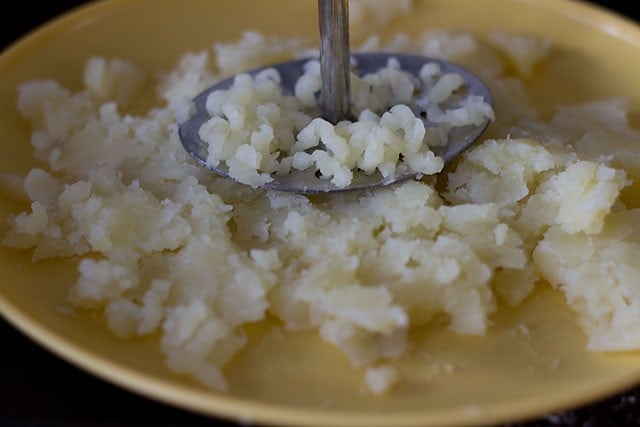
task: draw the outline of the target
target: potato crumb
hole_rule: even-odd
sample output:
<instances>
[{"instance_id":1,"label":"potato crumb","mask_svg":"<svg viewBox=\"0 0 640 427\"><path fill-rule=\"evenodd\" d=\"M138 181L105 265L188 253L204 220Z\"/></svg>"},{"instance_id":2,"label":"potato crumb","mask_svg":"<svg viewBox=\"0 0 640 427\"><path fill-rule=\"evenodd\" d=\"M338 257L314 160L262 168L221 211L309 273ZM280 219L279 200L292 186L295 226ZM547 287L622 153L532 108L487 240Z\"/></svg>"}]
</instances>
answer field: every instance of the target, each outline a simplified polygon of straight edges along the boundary
<instances>
[{"instance_id":1,"label":"potato crumb","mask_svg":"<svg viewBox=\"0 0 640 427\"><path fill-rule=\"evenodd\" d=\"M509 34L497 31L490 34L489 39L493 46L506 56L509 62L520 76L527 78L531 77L536 66L547 58L552 45L548 40L537 37L529 36L522 34Z\"/></svg>"},{"instance_id":2,"label":"potato crumb","mask_svg":"<svg viewBox=\"0 0 640 427\"><path fill-rule=\"evenodd\" d=\"M393 19L410 13L413 5L413 0L356 0L349 2L349 8L350 30L355 36L361 36L368 33L382 29Z\"/></svg>"},{"instance_id":3,"label":"potato crumb","mask_svg":"<svg viewBox=\"0 0 640 427\"><path fill-rule=\"evenodd\" d=\"M399 376L397 370L393 366L385 365L368 368L365 373L365 379L369 388L374 394L379 395L386 393L398 380Z\"/></svg>"}]
</instances>

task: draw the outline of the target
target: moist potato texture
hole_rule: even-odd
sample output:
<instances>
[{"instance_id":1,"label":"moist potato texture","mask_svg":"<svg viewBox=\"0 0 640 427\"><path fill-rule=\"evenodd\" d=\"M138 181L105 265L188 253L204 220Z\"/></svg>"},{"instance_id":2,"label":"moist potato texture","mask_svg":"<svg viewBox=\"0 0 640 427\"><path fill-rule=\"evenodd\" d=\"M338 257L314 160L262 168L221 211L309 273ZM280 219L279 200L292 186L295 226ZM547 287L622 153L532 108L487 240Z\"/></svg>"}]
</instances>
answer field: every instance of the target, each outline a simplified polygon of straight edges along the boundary
<instances>
[{"instance_id":1,"label":"moist potato texture","mask_svg":"<svg viewBox=\"0 0 640 427\"><path fill-rule=\"evenodd\" d=\"M528 98L527 80L549 59L554 46L531 36L499 33L483 35L457 31L437 31L412 39L401 35L384 43L374 36L363 43L362 50L381 49L435 56L466 66L486 80L495 98L495 119L490 134L437 177L409 181L374 191L318 197L263 191L214 176L191 160L180 144L176 124L190 115L190 99L213 82L279 57L299 57L311 48L303 42L248 33L238 42L215 45L210 51L187 53L157 81L158 105L144 114L132 114L127 111L146 75L131 61L118 58L92 58L86 63L84 89L74 93L52 80L27 82L19 88L18 109L33 127L32 146L41 166L30 171L21 183L31 205L11 220L11 229L2 242L10 247L33 250L33 261L54 257L72 257L78 261L78 278L68 291L70 306L100 314L111 331L124 339L156 334L169 370L189 375L216 391L227 389L223 367L248 343L242 327L274 317L288 330L312 330L344 352L373 394L385 393L402 378L393 361L409 351L409 330L442 317L456 334L483 335L491 326L491 316L499 304L519 305L538 286L552 286L564 294L588 338L589 351L616 351L640 348L640 270L640 214L622 203L619 195L635 176L625 150L607 152L607 141L638 141L638 133L628 125L623 100L596 100L589 104L560 106L552 118L542 119ZM606 127L599 121L602 111L614 120Z\"/></svg>"}]
</instances>

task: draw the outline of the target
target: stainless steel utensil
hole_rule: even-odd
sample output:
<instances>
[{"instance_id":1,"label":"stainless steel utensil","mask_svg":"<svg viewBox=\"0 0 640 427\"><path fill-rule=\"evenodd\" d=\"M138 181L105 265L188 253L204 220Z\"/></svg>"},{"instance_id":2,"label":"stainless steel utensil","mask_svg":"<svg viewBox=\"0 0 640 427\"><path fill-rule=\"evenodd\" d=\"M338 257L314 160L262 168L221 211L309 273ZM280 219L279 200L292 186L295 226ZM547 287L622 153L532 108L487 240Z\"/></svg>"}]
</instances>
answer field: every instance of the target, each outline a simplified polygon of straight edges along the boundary
<instances>
[{"instance_id":1,"label":"stainless steel utensil","mask_svg":"<svg viewBox=\"0 0 640 427\"><path fill-rule=\"evenodd\" d=\"M319 0L320 52L322 86L320 100L324 118L333 123L350 118L350 61L354 60L357 65L355 72L360 76L373 73L386 66L391 58L398 61L402 70L417 77L423 64L436 62L440 66L442 73L457 73L463 77L468 95L482 96L487 103L492 104L490 92L484 83L476 76L463 68L442 60L412 55L389 53L364 53L350 54L348 23L348 0ZM354 177L350 185L343 187L334 186L329 180L318 178L313 169L303 170L294 170L288 175L273 175L274 180L261 188L307 194L326 193L370 189L417 177L412 173L384 179L378 172L368 175L354 170ZM199 136L199 129L210 117L205 106L207 98L212 91L228 89L233 84L234 78L229 78L208 88L194 99L195 113L190 119L179 126L180 139L186 151L205 167L222 176L229 177L228 168L222 163L215 167L207 166L208 145ZM488 125L490 119L485 119L481 124L454 128L449 132L447 145L431 148L446 164L474 143ZM303 68L308 58L275 64L246 72L253 76L267 68L275 68L280 74L283 93L292 95L297 80L304 72ZM409 105L418 117L422 117L427 128L433 125L426 121L424 111L417 105ZM413 99L417 99L423 94L417 94Z\"/></svg>"}]
</instances>

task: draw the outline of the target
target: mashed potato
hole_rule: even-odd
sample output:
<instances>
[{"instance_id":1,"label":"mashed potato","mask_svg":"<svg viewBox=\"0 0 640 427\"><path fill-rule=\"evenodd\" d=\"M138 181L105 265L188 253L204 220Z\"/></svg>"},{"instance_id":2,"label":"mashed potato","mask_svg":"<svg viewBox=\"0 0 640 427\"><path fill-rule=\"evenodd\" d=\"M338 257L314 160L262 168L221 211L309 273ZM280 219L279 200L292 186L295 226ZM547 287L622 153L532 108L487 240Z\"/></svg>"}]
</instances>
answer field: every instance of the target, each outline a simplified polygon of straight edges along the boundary
<instances>
[{"instance_id":1,"label":"mashed potato","mask_svg":"<svg viewBox=\"0 0 640 427\"><path fill-rule=\"evenodd\" d=\"M430 148L447 144L449 133L461 127L484 125L495 118L492 108L483 97L467 93L467 87L460 73L443 72L437 62L427 62L420 69L419 78L403 71L397 59L391 56L386 67L362 76L352 75L351 112L358 120L343 120L335 125L322 118L316 96L321 87L320 64L316 59L302 64L305 71L296 82L294 94L284 94L279 73L276 68L267 68L254 75L238 74L228 89L215 90L207 95L205 105L209 117L199 128L199 136L207 148L206 166L225 171L231 178L253 187L259 187L274 181L274 175L287 175L294 170L311 170L319 179L329 181L337 188L349 187L355 172L369 175L378 172L380 179L389 182L397 177L431 175L440 172L445 164ZM430 125L427 135L424 121L407 105L416 106Z\"/></svg>"},{"instance_id":2,"label":"mashed potato","mask_svg":"<svg viewBox=\"0 0 640 427\"><path fill-rule=\"evenodd\" d=\"M551 120L538 120L524 82L553 48L540 40L506 34L482 36L459 32L431 32L416 40L398 37L383 47L377 39L367 40L365 47L429 54L466 65L488 82L495 98L496 120L491 126L492 139L482 140L439 178L447 181L437 188L435 178L411 181L374 191L317 197L262 191L215 176L192 161L179 141L176 123L188 114L190 99L214 81L277 56L297 57L310 48L294 40L272 40L256 34L247 35L236 44L217 45L212 52L188 53L157 85L163 104L143 115L128 115L126 109L143 77L133 64L119 59L91 58L85 70L86 89L75 94L53 81L33 81L20 86L18 109L33 125L32 143L36 157L47 166L31 170L22 182L32 206L11 220L12 227L4 239L4 245L33 250L33 258L66 257L78 258L78 279L68 292L73 307L102 314L111 332L123 338L156 334L168 367L218 391L227 389L222 368L246 343L243 326L270 317L279 319L287 330L315 330L327 342L339 347L361 373L372 393L383 393L403 378L392 362L408 350L408 330L445 314L450 328L459 334L482 335L491 327L490 317L500 302L516 306L545 281L564 293L588 337L590 351L640 349L640 266L640 211L626 208L618 197L630 179L622 168L629 156L600 156L595 139L637 139L638 134L628 126L623 105L617 101L561 107ZM616 118L615 126L603 128L593 112L600 108Z\"/></svg>"}]
</instances>

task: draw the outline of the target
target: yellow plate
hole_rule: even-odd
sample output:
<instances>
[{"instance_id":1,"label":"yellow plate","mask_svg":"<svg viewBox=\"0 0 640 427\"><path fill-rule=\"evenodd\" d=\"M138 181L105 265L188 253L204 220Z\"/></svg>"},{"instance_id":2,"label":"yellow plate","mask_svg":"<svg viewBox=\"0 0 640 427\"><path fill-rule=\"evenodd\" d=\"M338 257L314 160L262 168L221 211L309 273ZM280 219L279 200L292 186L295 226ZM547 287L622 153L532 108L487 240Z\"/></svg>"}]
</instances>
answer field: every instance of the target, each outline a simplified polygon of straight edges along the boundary
<instances>
[{"instance_id":1,"label":"yellow plate","mask_svg":"<svg viewBox=\"0 0 640 427\"><path fill-rule=\"evenodd\" d=\"M495 423L537 416L543 413L586 403L640 382L640 351L617 354L594 354L583 351L586 341L560 296L548 290L541 290L517 310L501 309L494 318L495 325L485 338L463 338L441 330L417 331L412 342L438 366L450 362L456 370L443 376L425 369L418 356L405 362L418 378L397 388L390 396L376 398L362 392L360 379L340 352L322 342L313 334L299 333L277 340L269 324L250 330L251 347L236 357L226 371L230 380L230 393L223 395L214 393L165 370L154 338L122 342L109 334L97 319L64 316L57 311L75 274L73 260L59 260L31 263L30 253L0 248L0 312L21 330L52 351L100 377L140 394L205 414L276 425L421 426ZM316 0L179 0L112 0L96 3L57 20L21 41L0 56L0 172L24 173L35 164L30 153L28 127L15 110L16 85L30 78L56 78L72 89L80 88L82 65L93 54L129 58L151 71L173 67L181 52L208 48L213 41L237 39L245 28L282 36L301 35L317 40ZM428 0L417 2L417 10L402 22L402 30L417 35L426 28L451 27L477 30L501 28L549 36L562 53L536 83L538 103L577 101L619 95L629 96L633 112L640 112L640 29L634 23L579 2L560 0ZM0 200L0 218L19 211L23 206L8 200ZM7 226L3 220L0 233L5 234ZM528 335L518 327L527 324Z\"/></svg>"}]
</instances>

